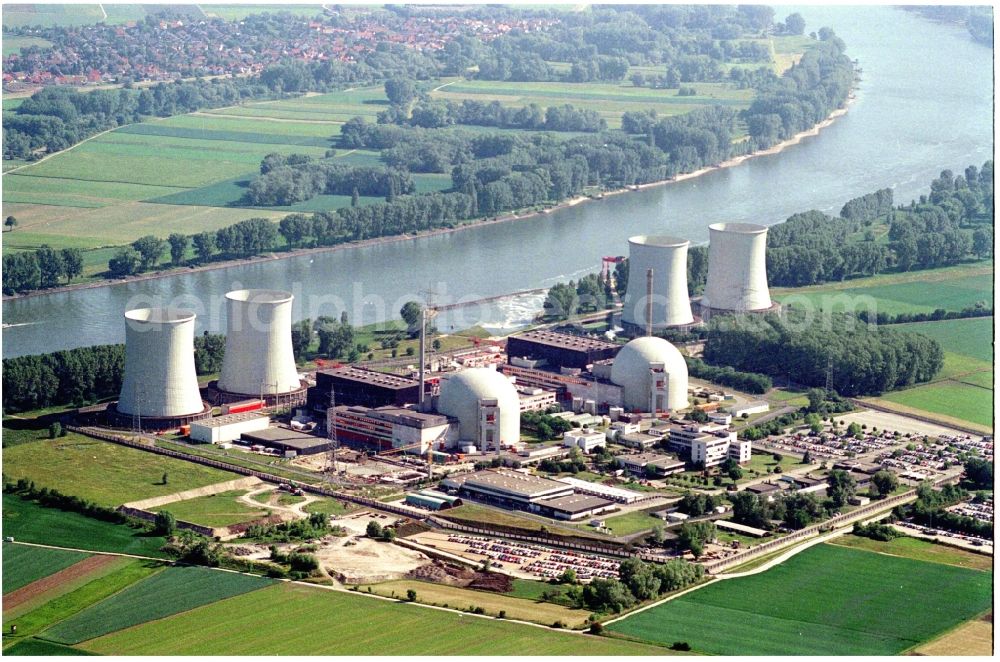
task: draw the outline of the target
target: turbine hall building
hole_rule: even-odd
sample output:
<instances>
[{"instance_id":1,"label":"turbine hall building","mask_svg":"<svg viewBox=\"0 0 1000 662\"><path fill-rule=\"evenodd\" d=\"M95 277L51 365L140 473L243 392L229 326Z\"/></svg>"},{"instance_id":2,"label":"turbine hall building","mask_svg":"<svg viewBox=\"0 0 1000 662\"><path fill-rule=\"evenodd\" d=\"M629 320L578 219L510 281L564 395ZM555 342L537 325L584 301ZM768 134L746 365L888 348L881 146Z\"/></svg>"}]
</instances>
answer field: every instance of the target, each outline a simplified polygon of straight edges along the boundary
<instances>
[{"instance_id":1,"label":"turbine hall building","mask_svg":"<svg viewBox=\"0 0 1000 662\"><path fill-rule=\"evenodd\" d=\"M388 406L400 407L418 402L419 382L408 377L374 371L352 366L343 366L338 368L316 371L316 385L308 389L307 403L310 409L320 414L320 418L325 419L327 410L331 405L331 392L335 397L335 405L358 406L373 408Z\"/></svg>"},{"instance_id":2,"label":"turbine hall building","mask_svg":"<svg viewBox=\"0 0 1000 662\"><path fill-rule=\"evenodd\" d=\"M533 330L514 336L507 339L507 352L509 359L517 357L533 360L543 360L550 369L573 368L583 369L597 361L613 358L622 346L602 339L544 330Z\"/></svg>"}]
</instances>

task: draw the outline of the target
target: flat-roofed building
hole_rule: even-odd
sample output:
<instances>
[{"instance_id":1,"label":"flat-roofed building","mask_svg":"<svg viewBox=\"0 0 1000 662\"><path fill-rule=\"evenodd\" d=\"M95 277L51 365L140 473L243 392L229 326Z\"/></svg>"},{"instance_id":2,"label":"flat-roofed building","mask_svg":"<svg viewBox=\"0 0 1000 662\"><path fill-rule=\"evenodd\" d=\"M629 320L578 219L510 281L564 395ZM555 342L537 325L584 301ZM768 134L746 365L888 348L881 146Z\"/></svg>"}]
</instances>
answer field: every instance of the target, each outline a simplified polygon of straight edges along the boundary
<instances>
[{"instance_id":1,"label":"flat-roofed building","mask_svg":"<svg viewBox=\"0 0 1000 662\"><path fill-rule=\"evenodd\" d=\"M457 424L445 416L419 412L411 409L389 406L374 408L355 406L339 406L327 410L327 435L332 439L335 435L339 444L379 451L403 448L410 453L423 454L430 448L441 450L452 446L458 442Z\"/></svg>"},{"instance_id":2,"label":"flat-roofed building","mask_svg":"<svg viewBox=\"0 0 1000 662\"><path fill-rule=\"evenodd\" d=\"M594 495L623 504L630 504L649 499L656 498L655 494L649 494L621 488L583 480L571 477L557 479L572 486L577 493Z\"/></svg>"},{"instance_id":3,"label":"flat-roofed building","mask_svg":"<svg viewBox=\"0 0 1000 662\"><path fill-rule=\"evenodd\" d=\"M564 432L562 445L569 448L575 447L588 454L593 450L599 447L606 447L607 441L605 433L599 431L587 430L576 430Z\"/></svg>"},{"instance_id":4,"label":"flat-roofed building","mask_svg":"<svg viewBox=\"0 0 1000 662\"><path fill-rule=\"evenodd\" d=\"M251 445L257 445L276 450L282 453L294 452L298 455L304 455L317 454L325 451L329 446L329 440L319 437L283 428L272 427L258 431L246 432L241 435L241 441Z\"/></svg>"},{"instance_id":5,"label":"flat-roofed building","mask_svg":"<svg viewBox=\"0 0 1000 662\"><path fill-rule=\"evenodd\" d=\"M550 367L560 368L564 367L583 369L597 361L614 358L622 346L602 339L544 330L533 330L509 337L507 341L507 353L509 357L521 357L545 360Z\"/></svg>"},{"instance_id":6,"label":"flat-roofed building","mask_svg":"<svg viewBox=\"0 0 1000 662\"><path fill-rule=\"evenodd\" d=\"M316 385L308 389L307 403L311 410L325 412L331 405L331 391L335 398L335 405L374 407L391 405L399 407L417 402L419 394L419 382L408 377L369 370L352 366L344 366L333 369L316 371Z\"/></svg>"},{"instance_id":7,"label":"flat-roofed building","mask_svg":"<svg viewBox=\"0 0 1000 662\"><path fill-rule=\"evenodd\" d=\"M733 417L738 418L742 417L745 413L747 416L760 413L766 413L770 408L770 404L765 401L755 401L743 404L730 406L729 410Z\"/></svg>"},{"instance_id":8,"label":"flat-roofed building","mask_svg":"<svg viewBox=\"0 0 1000 662\"><path fill-rule=\"evenodd\" d=\"M702 465L706 468L719 465L730 457L741 463L750 461L752 447L749 441L738 439L734 431L723 425L711 424L677 424L671 426L667 438L668 448L690 458L693 463Z\"/></svg>"},{"instance_id":9,"label":"flat-roofed building","mask_svg":"<svg viewBox=\"0 0 1000 662\"><path fill-rule=\"evenodd\" d=\"M652 448L661 441L661 437L641 432L633 432L619 435L615 443L631 448L643 450Z\"/></svg>"},{"instance_id":10,"label":"flat-roofed building","mask_svg":"<svg viewBox=\"0 0 1000 662\"><path fill-rule=\"evenodd\" d=\"M592 495L574 493L568 496L552 498L540 501L536 505L539 513L556 519L574 521L583 519L618 509L617 505L612 501Z\"/></svg>"},{"instance_id":11,"label":"flat-roofed building","mask_svg":"<svg viewBox=\"0 0 1000 662\"><path fill-rule=\"evenodd\" d=\"M442 486L474 499L505 507L529 510L532 503L544 499L572 495L573 487L561 482L533 475L502 469L478 471L474 473L458 476L450 476L442 481Z\"/></svg>"},{"instance_id":12,"label":"flat-roofed building","mask_svg":"<svg viewBox=\"0 0 1000 662\"><path fill-rule=\"evenodd\" d=\"M653 453L641 453L636 455L625 455L615 457L617 464L633 475L663 477L685 471L686 464L684 461L672 456Z\"/></svg>"},{"instance_id":13,"label":"flat-roofed building","mask_svg":"<svg viewBox=\"0 0 1000 662\"><path fill-rule=\"evenodd\" d=\"M515 384L518 395L521 412L530 411L544 411L557 404L556 392L534 387L523 386Z\"/></svg>"},{"instance_id":14,"label":"flat-roofed building","mask_svg":"<svg viewBox=\"0 0 1000 662\"><path fill-rule=\"evenodd\" d=\"M231 414L191 422L190 437L193 441L205 443L224 443L238 440L243 433L257 431L268 428L270 424L270 419L256 411Z\"/></svg>"}]
</instances>

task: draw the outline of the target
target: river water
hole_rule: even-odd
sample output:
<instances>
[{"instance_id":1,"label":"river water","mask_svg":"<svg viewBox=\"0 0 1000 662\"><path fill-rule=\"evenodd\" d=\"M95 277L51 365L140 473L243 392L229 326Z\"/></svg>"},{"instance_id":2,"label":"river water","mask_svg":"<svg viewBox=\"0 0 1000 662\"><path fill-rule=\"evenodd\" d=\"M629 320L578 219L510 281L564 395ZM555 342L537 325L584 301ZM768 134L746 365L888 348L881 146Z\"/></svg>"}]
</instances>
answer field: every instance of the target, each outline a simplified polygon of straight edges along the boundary
<instances>
[{"instance_id":1,"label":"river water","mask_svg":"<svg viewBox=\"0 0 1000 662\"><path fill-rule=\"evenodd\" d=\"M625 254L629 235L659 233L683 236L695 243L707 241L709 224L723 220L774 224L794 213L813 208L836 214L847 199L884 187L894 188L896 202L907 202L927 189L930 180L947 167L957 172L993 157L993 51L972 41L963 28L936 24L890 7L778 7L778 17L799 10L807 21L807 33L828 24L846 41L848 55L859 60L863 78L849 112L819 134L776 155L761 157L687 181L615 196L525 220L480 227L448 234L158 279L3 302L3 322L14 325L2 332L4 358L124 340L123 311L150 303L183 305L197 311L201 328L224 331L223 294L230 289L257 287L288 289L296 295L294 319L347 312L352 324L364 324L396 317L402 303L430 289L439 304L546 286L598 270L601 256ZM527 322L541 306L541 295L448 311L436 322L439 329L461 328L481 321L491 328L512 328Z\"/></svg>"}]
</instances>

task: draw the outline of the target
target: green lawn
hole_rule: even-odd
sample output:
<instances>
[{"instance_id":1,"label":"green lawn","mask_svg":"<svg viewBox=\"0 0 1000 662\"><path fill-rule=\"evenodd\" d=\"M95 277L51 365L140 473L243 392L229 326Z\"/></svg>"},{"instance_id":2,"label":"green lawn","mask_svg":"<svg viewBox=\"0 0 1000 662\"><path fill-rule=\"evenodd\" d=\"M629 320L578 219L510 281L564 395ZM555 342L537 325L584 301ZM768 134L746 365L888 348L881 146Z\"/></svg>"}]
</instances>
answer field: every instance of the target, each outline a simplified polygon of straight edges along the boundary
<instances>
[{"instance_id":1,"label":"green lawn","mask_svg":"<svg viewBox=\"0 0 1000 662\"><path fill-rule=\"evenodd\" d=\"M994 321L992 317L948 320L907 324L892 325L891 328L917 333L937 340L944 350L990 363L993 361L994 354L992 345Z\"/></svg>"},{"instance_id":2,"label":"green lawn","mask_svg":"<svg viewBox=\"0 0 1000 662\"><path fill-rule=\"evenodd\" d=\"M636 638L661 643L687 641L696 652L729 655L893 655L931 638L989 608L992 602L992 573L966 569L823 544L807 549L784 563L759 575L717 582L612 625L608 629Z\"/></svg>"},{"instance_id":3,"label":"green lawn","mask_svg":"<svg viewBox=\"0 0 1000 662\"><path fill-rule=\"evenodd\" d=\"M165 558L166 554L158 550L167 542L162 537L148 535L124 525L120 525L89 518L79 514L45 507L31 501L25 501L14 495L3 494L3 536L12 536L19 541L82 549L99 552L115 552Z\"/></svg>"},{"instance_id":4,"label":"green lawn","mask_svg":"<svg viewBox=\"0 0 1000 662\"><path fill-rule=\"evenodd\" d=\"M46 439L5 449L3 464L4 473L13 480L24 478L34 481L37 486L55 489L64 494L79 496L105 506L115 506L132 501L170 494L234 479L239 476L228 472L95 439L70 432L66 437L50 440ZM168 476L167 484L161 484L164 473ZM46 436L46 432L38 431L39 437Z\"/></svg>"},{"instance_id":5,"label":"green lawn","mask_svg":"<svg viewBox=\"0 0 1000 662\"><path fill-rule=\"evenodd\" d=\"M473 655L663 655L666 649L630 642L580 635L457 614L288 583L256 591L84 643L83 648L97 653L120 655Z\"/></svg>"},{"instance_id":6,"label":"green lawn","mask_svg":"<svg viewBox=\"0 0 1000 662\"><path fill-rule=\"evenodd\" d=\"M348 513L356 508L350 503L327 498L323 498L312 502L303 507L304 511L310 513L321 513L333 516L339 516Z\"/></svg>"},{"instance_id":7,"label":"green lawn","mask_svg":"<svg viewBox=\"0 0 1000 662\"><path fill-rule=\"evenodd\" d=\"M275 582L269 579L195 566L174 566L136 583L48 629L43 635L45 639L70 645L153 620L161 619L230 597L263 588ZM241 634L237 629L234 634Z\"/></svg>"},{"instance_id":8,"label":"green lawn","mask_svg":"<svg viewBox=\"0 0 1000 662\"><path fill-rule=\"evenodd\" d=\"M2 544L2 575L3 595L9 593L42 578L58 572L88 557L88 554L74 551L42 548L6 543Z\"/></svg>"},{"instance_id":9,"label":"green lawn","mask_svg":"<svg viewBox=\"0 0 1000 662\"><path fill-rule=\"evenodd\" d=\"M31 637L87 608L109 597L131 585L161 570L166 566L160 562L126 558L125 564L105 576L95 579L72 591L57 597L29 612L17 617L14 622L18 627L17 636L4 635L3 642L4 650L11 646L19 646Z\"/></svg>"},{"instance_id":10,"label":"green lawn","mask_svg":"<svg viewBox=\"0 0 1000 662\"><path fill-rule=\"evenodd\" d=\"M635 511L626 514L609 517L604 520L607 528L611 530L612 535L617 536L622 536L650 530L658 524L663 524L662 520L644 511Z\"/></svg>"},{"instance_id":11,"label":"green lawn","mask_svg":"<svg viewBox=\"0 0 1000 662\"><path fill-rule=\"evenodd\" d=\"M258 519L267 515L269 510L261 508L253 508L236 500L240 496L246 494L248 490L230 490L207 496L170 503L150 509L154 512L169 511L176 519L213 528L224 527Z\"/></svg>"},{"instance_id":12,"label":"green lawn","mask_svg":"<svg viewBox=\"0 0 1000 662\"><path fill-rule=\"evenodd\" d=\"M984 426L991 426L993 422L993 389L948 380L883 394L879 399L885 401L968 421Z\"/></svg>"},{"instance_id":13,"label":"green lawn","mask_svg":"<svg viewBox=\"0 0 1000 662\"><path fill-rule=\"evenodd\" d=\"M871 551L918 560L944 564L979 570L992 570L993 560L991 556L976 553L926 540L904 536L885 542L853 535L846 535L835 538L831 544Z\"/></svg>"}]
</instances>

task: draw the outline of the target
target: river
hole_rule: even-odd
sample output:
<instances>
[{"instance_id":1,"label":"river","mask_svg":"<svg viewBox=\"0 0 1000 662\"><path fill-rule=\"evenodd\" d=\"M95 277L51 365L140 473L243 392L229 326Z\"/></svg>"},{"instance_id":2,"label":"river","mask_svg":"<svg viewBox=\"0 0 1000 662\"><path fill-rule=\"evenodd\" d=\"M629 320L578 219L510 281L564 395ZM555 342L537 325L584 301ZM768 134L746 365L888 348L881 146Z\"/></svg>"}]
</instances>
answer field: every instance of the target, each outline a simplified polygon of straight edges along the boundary
<instances>
[{"instance_id":1,"label":"river","mask_svg":"<svg viewBox=\"0 0 1000 662\"><path fill-rule=\"evenodd\" d=\"M884 187L893 187L897 204L921 194L942 169L960 170L993 157L993 57L991 49L973 42L963 28L938 24L886 6L778 8L778 20L797 9L807 19L807 33L828 24L846 41L848 55L859 60L863 78L849 112L819 134L776 155L760 157L686 181L615 196L528 219L405 241L3 302L3 322L14 325L2 332L4 358L124 340L123 311L150 303L184 305L198 312L200 325L213 331L224 330L223 295L227 290L244 287L288 288L296 295L294 319L347 312L352 324L364 324L396 317L402 303L432 289L435 302L445 303L546 286L598 270L601 256L627 253L628 236L662 232L685 237L696 243L707 241L709 224L723 220L776 224L794 213L813 208L836 214L847 199ZM491 328L512 328L525 323L541 307L541 295L449 311L436 322L443 331L482 322Z\"/></svg>"}]
</instances>

